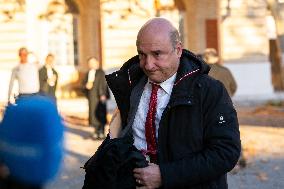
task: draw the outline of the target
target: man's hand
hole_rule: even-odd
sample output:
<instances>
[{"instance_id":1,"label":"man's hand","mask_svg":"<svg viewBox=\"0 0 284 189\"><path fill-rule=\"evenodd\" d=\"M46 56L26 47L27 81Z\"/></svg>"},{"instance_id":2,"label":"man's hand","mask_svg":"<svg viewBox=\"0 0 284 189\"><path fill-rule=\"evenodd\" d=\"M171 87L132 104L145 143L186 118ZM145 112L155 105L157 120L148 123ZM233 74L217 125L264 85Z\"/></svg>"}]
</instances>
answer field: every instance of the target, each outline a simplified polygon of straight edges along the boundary
<instances>
[{"instance_id":1,"label":"man's hand","mask_svg":"<svg viewBox=\"0 0 284 189\"><path fill-rule=\"evenodd\" d=\"M138 187L138 189L153 189L158 188L160 187L162 183L161 179L161 175L159 166L156 164L150 163L148 167L142 168L135 168L134 171L134 176L137 182L138 183L142 185L141 187Z\"/></svg>"},{"instance_id":2,"label":"man's hand","mask_svg":"<svg viewBox=\"0 0 284 189\"><path fill-rule=\"evenodd\" d=\"M93 86L93 83L91 82L87 82L85 86L86 88L86 89L90 90Z\"/></svg>"}]
</instances>

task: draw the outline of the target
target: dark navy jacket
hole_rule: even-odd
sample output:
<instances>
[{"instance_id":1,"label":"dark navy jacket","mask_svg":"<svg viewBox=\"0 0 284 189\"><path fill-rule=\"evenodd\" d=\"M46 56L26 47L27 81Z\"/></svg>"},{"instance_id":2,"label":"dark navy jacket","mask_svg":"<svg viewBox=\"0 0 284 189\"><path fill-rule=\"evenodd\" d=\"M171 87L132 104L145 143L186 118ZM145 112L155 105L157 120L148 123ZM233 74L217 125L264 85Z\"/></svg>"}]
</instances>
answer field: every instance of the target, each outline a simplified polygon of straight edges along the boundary
<instances>
[{"instance_id":1,"label":"dark navy jacket","mask_svg":"<svg viewBox=\"0 0 284 189\"><path fill-rule=\"evenodd\" d=\"M183 50L178 70L176 79L169 102L161 117L158 134L158 162L161 171L163 188L183 189L198 188L213 188L224 189L228 187L227 184L226 173L234 167L238 160L240 153L241 146L238 120L237 115L227 91L221 83L207 75L209 71L210 67L188 50ZM139 60L137 55L126 62L119 71L106 76L108 84L113 93L120 111L123 126L127 125L130 107L130 97L134 88L145 75L139 65Z\"/></svg>"}]
</instances>

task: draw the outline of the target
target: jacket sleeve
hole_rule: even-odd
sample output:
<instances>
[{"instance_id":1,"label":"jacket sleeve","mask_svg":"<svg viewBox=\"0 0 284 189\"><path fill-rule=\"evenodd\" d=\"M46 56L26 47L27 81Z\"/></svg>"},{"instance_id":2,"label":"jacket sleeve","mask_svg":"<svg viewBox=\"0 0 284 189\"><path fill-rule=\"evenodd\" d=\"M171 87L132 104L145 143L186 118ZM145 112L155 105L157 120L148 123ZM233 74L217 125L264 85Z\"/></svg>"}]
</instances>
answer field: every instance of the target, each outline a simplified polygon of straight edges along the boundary
<instances>
[{"instance_id":1,"label":"jacket sleeve","mask_svg":"<svg viewBox=\"0 0 284 189\"><path fill-rule=\"evenodd\" d=\"M224 86L218 81L214 80L210 80L210 82L201 88L201 112L203 119L203 124L204 129L203 138L203 148L199 151L189 155L185 156L185 158L172 162L160 165L161 172L164 188L187 187L212 181L224 175L234 167L238 160L240 153L241 146L240 142L239 123L238 125L237 115L230 98Z\"/></svg>"},{"instance_id":2,"label":"jacket sleeve","mask_svg":"<svg viewBox=\"0 0 284 189\"><path fill-rule=\"evenodd\" d=\"M59 77L57 76L59 76L57 71L53 68L53 73L55 74L56 78L54 88L55 86L55 90L56 89L58 82Z\"/></svg>"},{"instance_id":3,"label":"jacket sleeve","mask_svg":"<svg viewBox=\"0 0 284 189\"><path fill-rule=\"evenodd\" d=\"M45 90L47 87L47 74L44 69L44 67L43 67L39 69L39 79L40 87L40 91L47 91Z\"/></svg>"},{"instance_id":4,"label":"jacket sleeve","mask_svg":"<svg viewBox=\"0 0 284 189\"><path fill-rule=\"evenodd\" d=\"M107 92L107 83L105 78L105 74L104 71L101 70L100 72L99 81L99 89L98 93L99 91L99 96L108 95L106 94Z\"/></svg>"}]
</instances>

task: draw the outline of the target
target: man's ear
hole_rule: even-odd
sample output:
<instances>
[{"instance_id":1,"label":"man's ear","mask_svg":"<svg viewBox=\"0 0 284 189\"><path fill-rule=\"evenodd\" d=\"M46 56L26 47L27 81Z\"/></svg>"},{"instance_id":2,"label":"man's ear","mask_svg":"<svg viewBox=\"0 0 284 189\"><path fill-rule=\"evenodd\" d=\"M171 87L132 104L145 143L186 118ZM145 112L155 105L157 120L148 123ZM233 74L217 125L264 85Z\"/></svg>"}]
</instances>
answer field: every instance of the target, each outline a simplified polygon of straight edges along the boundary
<instances>
[{"instance_id":1,"label":"man's ear","mask_svg":"<svg viewBox=\"0 0 284 189\"><path fill-rule=\"evenodd\" d=\"M176 52L178 57L180 58L182 54L182 46L181 42L178 42L176 45Z\"/></svg>"}]
</instances>

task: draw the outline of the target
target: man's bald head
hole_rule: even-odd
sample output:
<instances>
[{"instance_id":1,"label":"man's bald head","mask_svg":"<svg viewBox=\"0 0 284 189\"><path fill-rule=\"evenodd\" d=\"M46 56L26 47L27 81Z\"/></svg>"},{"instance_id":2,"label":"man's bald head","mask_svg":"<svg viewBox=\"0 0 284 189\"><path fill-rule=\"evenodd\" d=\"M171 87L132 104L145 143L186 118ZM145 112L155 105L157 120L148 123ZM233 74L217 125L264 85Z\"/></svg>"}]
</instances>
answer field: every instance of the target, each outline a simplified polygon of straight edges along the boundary
<instances>
[{"instance_id":1,"label":"man's bald head","mask_svg":"<svg viewBox=\"0 0 284 189\"><path fill-rule=\"evenodd\" d=\"M145 23L141 28L138 33L137 38L136 45L138 46L141 41L140 42L140 37L143 35L155 34L164 35L168 35L169 37L169 39L173 47L175 47L178 42L179 44L180 40L180 36L178 30L173 26L171 22L164 18L153 18Z\"/></svg>"},{"instance_id":2,"label":"man's bald head","mask_svg":"<svg viewBox=\"0 0 284 189\"><path fill-rule=\"evenodd\" d=\"M138 33L136 42L138 55L139 55L139 62L140 66L151 81L156 83L160 83L168 79L176 73L179 65L180 59L182 52L182 47L177 29L167 20L163 18L154 18L145 23L142 27Z\"/></svg>"}]
</instances>

